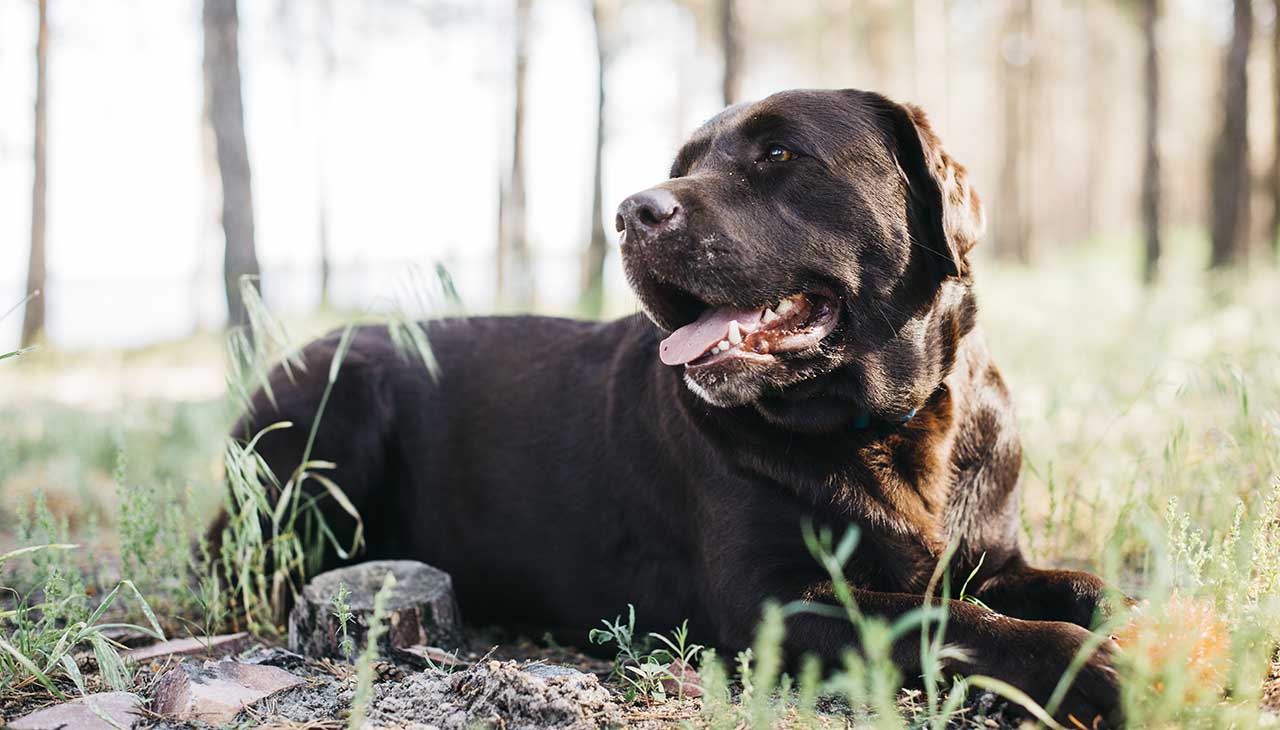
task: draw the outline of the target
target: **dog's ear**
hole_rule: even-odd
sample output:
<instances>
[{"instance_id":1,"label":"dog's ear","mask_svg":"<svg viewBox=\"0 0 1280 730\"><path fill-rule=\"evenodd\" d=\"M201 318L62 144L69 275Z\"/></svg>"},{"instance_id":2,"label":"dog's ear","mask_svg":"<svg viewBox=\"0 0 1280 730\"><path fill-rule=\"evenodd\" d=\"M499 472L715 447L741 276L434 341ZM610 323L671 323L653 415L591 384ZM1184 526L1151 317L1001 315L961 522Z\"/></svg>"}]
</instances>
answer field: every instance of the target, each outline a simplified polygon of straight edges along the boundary
<instances>
[{"instance_id":1,"label":"dog's ear","mask_svg":"<svg viewBox=\"0 0 1280 730\"><path fill-rule=\"evenodd\" d=\"M930 248L947 259L944 269L947 275L962 278L969 277L968 253L983 235L985 220L981 199L968 182L966 169L946 153L922 109L910 104L900 105L889 101L898 164L902 170L917 219L931 239Z\"/></svg>"}]
</instances>

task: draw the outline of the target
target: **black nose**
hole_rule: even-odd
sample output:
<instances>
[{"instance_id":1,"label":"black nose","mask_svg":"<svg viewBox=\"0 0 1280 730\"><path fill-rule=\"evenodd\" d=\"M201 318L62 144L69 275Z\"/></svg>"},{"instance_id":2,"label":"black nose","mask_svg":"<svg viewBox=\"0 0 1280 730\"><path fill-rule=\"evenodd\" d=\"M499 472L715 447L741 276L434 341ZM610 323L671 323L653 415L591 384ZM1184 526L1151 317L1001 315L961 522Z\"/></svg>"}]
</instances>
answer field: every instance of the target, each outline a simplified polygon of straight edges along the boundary
<instances>
[{"instance_id":1,"label":"black nose","mask_svg":"<svg viewBox=\"0 0 1280 730\"><path fill-rule=\"evenodd\" d=\"M615 223L618 231L626 230L632 235L648 239L673 228L679 224L681 209L675 194L663 188L651 188L626 198L619 206Z\"/></svg>"}]
</instances>

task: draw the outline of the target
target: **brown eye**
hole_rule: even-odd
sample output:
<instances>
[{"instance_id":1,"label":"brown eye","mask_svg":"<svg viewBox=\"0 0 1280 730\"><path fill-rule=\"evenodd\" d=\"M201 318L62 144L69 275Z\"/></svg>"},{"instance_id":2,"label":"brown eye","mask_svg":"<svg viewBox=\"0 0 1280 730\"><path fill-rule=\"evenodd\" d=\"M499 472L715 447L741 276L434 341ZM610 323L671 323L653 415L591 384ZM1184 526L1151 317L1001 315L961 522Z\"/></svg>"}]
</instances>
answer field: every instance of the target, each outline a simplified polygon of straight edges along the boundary
<instances>
[{"instance_id":1,"label":"brown eye","mask_svg":"<svg viewBox=\"0 0 1280 730\"><path fill-rule=\"evenodd\" d=\"M770 162L786 162L795 159L795 153L780 145L771 145L766 152L766 160Z\"/></svg>"}]
</instances>

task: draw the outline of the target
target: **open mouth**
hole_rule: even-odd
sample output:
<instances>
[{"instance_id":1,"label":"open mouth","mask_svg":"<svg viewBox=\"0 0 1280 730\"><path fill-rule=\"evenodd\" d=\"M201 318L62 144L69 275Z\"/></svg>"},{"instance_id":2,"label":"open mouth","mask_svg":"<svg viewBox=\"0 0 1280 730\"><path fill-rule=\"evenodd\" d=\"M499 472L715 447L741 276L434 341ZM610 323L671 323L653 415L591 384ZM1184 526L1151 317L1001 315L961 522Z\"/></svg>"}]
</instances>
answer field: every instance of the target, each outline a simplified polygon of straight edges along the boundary
<instances>
[{"instance_id":1,"label":"open mouth","mask_svg":"<svg viewBox=\"0 0 1280 730\"><path fill-rule=\"evenodd\" d=\"M685 365L691 368L707 366L731 359L767 360L780 353L801 351L814 347L835 328L839 311L836 301L832 298L813 293L799 293L756 309L741 309L729 307L708 307L692 322L677 329L660 344L659 352L663 363L671 366Z\"/></svg>"}]
</instances>

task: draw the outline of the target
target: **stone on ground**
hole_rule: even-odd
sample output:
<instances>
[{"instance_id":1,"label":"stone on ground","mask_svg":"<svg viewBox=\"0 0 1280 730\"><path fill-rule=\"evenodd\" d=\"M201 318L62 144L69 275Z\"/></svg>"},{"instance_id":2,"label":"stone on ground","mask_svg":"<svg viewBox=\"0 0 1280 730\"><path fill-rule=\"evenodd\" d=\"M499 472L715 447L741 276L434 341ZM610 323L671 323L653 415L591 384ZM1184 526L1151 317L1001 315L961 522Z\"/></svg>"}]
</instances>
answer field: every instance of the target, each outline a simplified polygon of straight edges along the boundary
<instances>
[{"instance_id":1,"label":"stone on ground","mask_svg":"<svg viewBox=\"0 0 1280 730\"><path fill-rule=\"evenodd\" d=\"M12 730L118 730L131 730L141 719L137 711L143 703L138 696L127 692L108 692L89 695L61 704L41 709L9 723L6 727Z\"/></svg>"},{"instance_id":2,"label":"stone on ground","mask_svg":"<svg viewBox=\"0 0 1280 730\"><path fill-rule=\"evenodd\" d=\"M457 652L450 652L438 647L417 645L395 649L395 658L402 660L411 665L420 669L428 668L447 670L466 663L457 657Z\"/></svg>"},{"instance_id":3,"label":"stone on ground","mask_svg":"<svg viewBox=\"0 0 1280 730\"><path fill-rule=\"evenodd\" d=\"M201 638L177 639L158 643L130 650L124 653L122 657L142 663L177 656L200 656L214 658L225 656L245 648L249 640L249 634L245 632Z\"/></svg>"},{"instance_id":4,"label":"stone on ground","mask_svg":"<svg viewBox=\"0 0 1280 730\"><path fill-rule=\"evenodd\" d=\"M678 660L667 665L667 671L671 676L660 680L664 690L668 697L687 698L697 698L703 695L702 679L696 669L682 661Z\"/></svg>"},{"instance_id":5,"label":"stone on ground","mask_svg":"<svg viewBox=\"0 0 1280 730\"><path fill-rule=\"evenodd\" d=\"M387 605L388 631L380 642L381 656L391 658L396 652L419 644L452 649L462 644L461 621L449 574L422 563L413 561L373 561L330 571L317 576L307 585L289 617L289 649L312 658L328 657L343 658L341 625L334 613L334 600L341 584L350 592L347 601L353 616L347 627L347 633L357 652L364 647L375 596L389 571L395 576L396 582Z\"/></svg>"},{"instance_id":6,"label":"stone on ground","mask_svg":"<svg viewBox=\"0 0 1280 730\"><path fill-rule=\"evenodd\" d=\"M546 680L558 677L578 677L586 674L574 668L555 664L537 663L523 666L522 670L527 673L540 679Z\"/></svg>"},{"instance_id":7,"label":"stone on ground","mask_svg":"<svg viewBox=\"0 0 1280 730\"><path fill-rule=\"evenodd\" d=\"M228 723L245 707L277 692L302 684L302 679L282 669L271 666L247 664L224 660L217 662L206 662L200 666L187 662L169 671L157 681L153 695L153 710L157 713L177 720L198 721L214 725Z\"/></svg>"}]
</instances>

